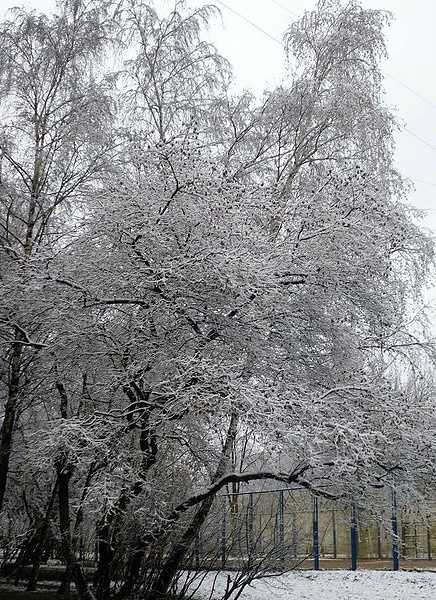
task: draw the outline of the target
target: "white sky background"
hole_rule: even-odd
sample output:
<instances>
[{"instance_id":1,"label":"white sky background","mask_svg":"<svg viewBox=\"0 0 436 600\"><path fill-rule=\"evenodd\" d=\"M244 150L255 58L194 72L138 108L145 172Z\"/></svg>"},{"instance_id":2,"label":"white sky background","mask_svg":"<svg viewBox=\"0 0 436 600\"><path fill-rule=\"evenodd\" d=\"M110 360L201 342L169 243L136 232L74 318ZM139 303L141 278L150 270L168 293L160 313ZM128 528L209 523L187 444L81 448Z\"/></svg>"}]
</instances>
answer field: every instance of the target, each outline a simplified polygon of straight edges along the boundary
<instances>
[{"instance_id":1,"label":"white sky background","mask_svg":"<svg viewBox=\"0 0 436 600\"><path fill-rule=\"evenodd\" d=\"M435 70L436 48L436 0L359 0L362 7L392 11L395 20L386 31L389 59L384 63L386 102L406 128L396 134L396 165L401 174L412 181L416 189L410 196L410 202L417 207L429 211L422 224L436 232L436 85ZM280 44L282 36L288 25L306 10L314 7L317 0L214 0L208 0L210 4L214 3L221 9L221 19L216 19L207 35L233 66L236 81L239 88L250 88L260 95L265 87L271 87L280 82L284 63L284 50ZM54 5L54 0L0 0L0 17L4 16L6 9L18 4L48 12ZM175 0L155 0L156 7L172 6ZM204 4L207 0L187 0L192 8ZM242 16L254 24L247 23Z\"/></svg>"}]
</instances>

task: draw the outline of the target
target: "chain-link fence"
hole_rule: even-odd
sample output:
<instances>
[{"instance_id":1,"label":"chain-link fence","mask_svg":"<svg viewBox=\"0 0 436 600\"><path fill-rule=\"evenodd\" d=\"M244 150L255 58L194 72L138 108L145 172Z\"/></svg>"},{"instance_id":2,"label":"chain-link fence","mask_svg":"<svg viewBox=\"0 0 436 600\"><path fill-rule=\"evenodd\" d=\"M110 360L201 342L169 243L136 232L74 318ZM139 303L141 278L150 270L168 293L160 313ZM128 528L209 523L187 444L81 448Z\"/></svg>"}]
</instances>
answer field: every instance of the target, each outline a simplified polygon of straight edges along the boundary
<instances>
[{"instance_id":1,"label":"chain-link fence","mask_svg":"<svg viewBox=\"0 0 436 600\"><path fill-rule=\"evenodd\" d=\"M230 493L218 497L211 515L199 534L193 551L192 560L196 568L255 568L267 570L281 570L300 567L315 568L334 566L349 566L354 570L360 561L362 566L368 561L375 561L385 568L398 569L400 560L412 564L416 561L432 560L436 555L436 511L424 517L419 511L409 507L396 506L394 495L380 499L384 509L377 512L377 518L369 512L340 502L314 497L305 490L276 490L264 492Z\"/></svg>"}]
</instances>

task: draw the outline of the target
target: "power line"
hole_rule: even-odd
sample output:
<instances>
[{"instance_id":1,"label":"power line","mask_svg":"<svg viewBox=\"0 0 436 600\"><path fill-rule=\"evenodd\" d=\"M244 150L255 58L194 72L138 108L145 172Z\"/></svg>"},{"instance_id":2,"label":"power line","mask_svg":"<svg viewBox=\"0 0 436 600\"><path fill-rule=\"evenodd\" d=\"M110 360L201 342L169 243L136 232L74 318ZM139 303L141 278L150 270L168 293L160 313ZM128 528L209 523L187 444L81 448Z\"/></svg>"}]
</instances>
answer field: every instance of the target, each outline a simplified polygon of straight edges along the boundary
<instances>
[{"instance_id":1,"label":"power line","mask_svg":"<svg viewBox=\"0 0 436 600\"><path fill-rule=\"evenodd\" d=\"M406 127L404 127L404 131L408 132L408 133L421 142L433 150L436 151L436 146L432 145L432 144L413 132L413 131Z\"/></svg>"},{"instance_id":2,"label":"power line","mask_svg":"<svg viewBox=\"0 0 436 600\"><path fill-rule=\"evenodd\" d=\"M385 73L386 77L393 80L394 81L410 92L414 95L434 108L436 108L436 104L416 91L412 88L395 77L388 73Z\"/></svg>"},{"instance_id":3,"label":"power line","mask_svg":"<svg viewBox=\"0 0 436 600\"><path fill-rule=\"evenodd\" d=\"M216 2L242 19L271 39L277 43L284 48L285 46L281 41L276 38L247 18L243 15L227 5L223 2L220 0L216 0Z\"/></svg>"},{"instance_id":4,"label":"power line","mask_svg":"<svg viewBox=\"0 0 436 600\"><path fill-rule=\"evenodd\" d=\"M412 181L430 186L432 186L436 187L436 183L435 182L431 182L408 176L406 179L412 180ZM431 210L433 210L432 208ZM434 210L436 210L435 208Z\"/></svg>"},{"instance_id":5,"label":"power line","mask_svg":"<svg viewBox=\"0 0 436 600\"><path fill-rule=\"evenodd\" d=\"M290 14L298 18L298 15L290 10L279 2L275 0L271 0L269 1L281 8Z\"/></svg>"},{"instance_id":6,"label":"power line","mask_svg":"<svg viewBox=\"0 0 436 600\"><path fill-rule=\"evenodd\" d=\"M227 5L220 0L215 0L228 10L232 12L239 17L265 35L280 45L282 47L286 47L283 43L271 34L243 15ZM385 72L385 76L400 85L421 100L436 109L436 104L391 74ZM297 14L291 11L276 0L268 0L278 6L292 15L298 18Z\"/></svg>"},{"instance_id":7,"label":"power line","mask_svg":"<svg viewBox=\"0 0 436 600\"><path fill-rule=\"evenodd\" d=\"M436 208L422 207L413 206L413 210L420 212L427 213L432 213L436 212ZM407 178L405 179L409 179L411 178Z\"/></svg>"}]
</instances>

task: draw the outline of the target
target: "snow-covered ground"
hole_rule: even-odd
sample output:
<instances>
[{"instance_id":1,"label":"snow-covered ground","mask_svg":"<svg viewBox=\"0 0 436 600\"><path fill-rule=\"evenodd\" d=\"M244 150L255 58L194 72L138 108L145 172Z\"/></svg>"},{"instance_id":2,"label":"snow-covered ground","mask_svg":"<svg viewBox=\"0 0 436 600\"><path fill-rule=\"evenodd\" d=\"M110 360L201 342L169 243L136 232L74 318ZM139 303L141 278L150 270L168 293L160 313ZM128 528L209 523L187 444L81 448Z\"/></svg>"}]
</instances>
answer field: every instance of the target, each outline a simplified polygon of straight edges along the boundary
<instances>
[{"instance_id":1,"label":"snow-covered ground","mask_svg":"<svg viewBox=\"0 0 436 600\"><path fill-rule=\"evenodd\" d=\"M287 575L254 582L251 586L245 588L241 595L239 600L436 600L436 572L415 572L359 571L355 572L345 571L298 571ZM211 595L210 589L213 579L212 575L207 576L195 596L204 600L221 598L226 587L228 576L232 577L231 573L221 574L216 578L214 590Z\"/></svg>"}]
</instances>

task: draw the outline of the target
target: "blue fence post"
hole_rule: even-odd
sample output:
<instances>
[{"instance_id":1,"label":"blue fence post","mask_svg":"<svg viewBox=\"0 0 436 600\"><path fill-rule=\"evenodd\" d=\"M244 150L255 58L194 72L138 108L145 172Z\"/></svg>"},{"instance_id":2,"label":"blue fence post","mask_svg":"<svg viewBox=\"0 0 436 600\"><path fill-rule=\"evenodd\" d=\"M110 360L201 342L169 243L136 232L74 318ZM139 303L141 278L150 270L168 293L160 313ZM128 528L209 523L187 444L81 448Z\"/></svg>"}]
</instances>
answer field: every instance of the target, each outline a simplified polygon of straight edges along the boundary
<instances>
[{"instance_id":1,"label":"blue fence post","mask_svg":"<svg viewBox=\"0 0 436 600\"><path fill-rule=\"evenodd\" d=\"M351 570L356 571L357 569L358 544L357 518L356 517L356 507L354 501L351 504L351 516L350 531L351 553Z\"/></svg>"},{"instance_id":2,"label":"blue fence post","mask_svg":"<svg viewBox=\"0 0 436 600\"><path fill-rule=\"evenodd\" d=\"M284 490L280 490L279 493L279 557L281 568L284 569L285 563L285 526L284 519L285 511L284 494Z\"/></svg>"},{"instance_id":3,"label":"blue fence post","mask_svg":"<svg viewBox=\"0 0 436 600\"><path fill-rule=\"evenodd\" d=\"M314 570L318 571L320 569L319 558L319 514L318 497L314 496L313 499L313 509L312 513L313 521L313 525L312 529L313 533L313 552Z\"/></svg>"},{"instance_id":4,"label":"blue fence post","mask_svg":"<svg viewBox=\"0 0 436 600\"><path fill-rule=\"evenodd\" d=\"M399 570L399 555L398 532L397 507L396 493L392 490L392 514L391 518L392 540L392 546L393 566L393 570L395 571Z\"/></svg>"},{"instance_id":5,"label":"blue fence post","mask_svg":"<svg viewBox=\"0 0 436 600\"><path fill-rule=\"evenodd\" d=\"M377 556L379 560L382 559L382 545L381 530L381 526L380 522L377 522Z\"/></svg>"}]
</instances>

